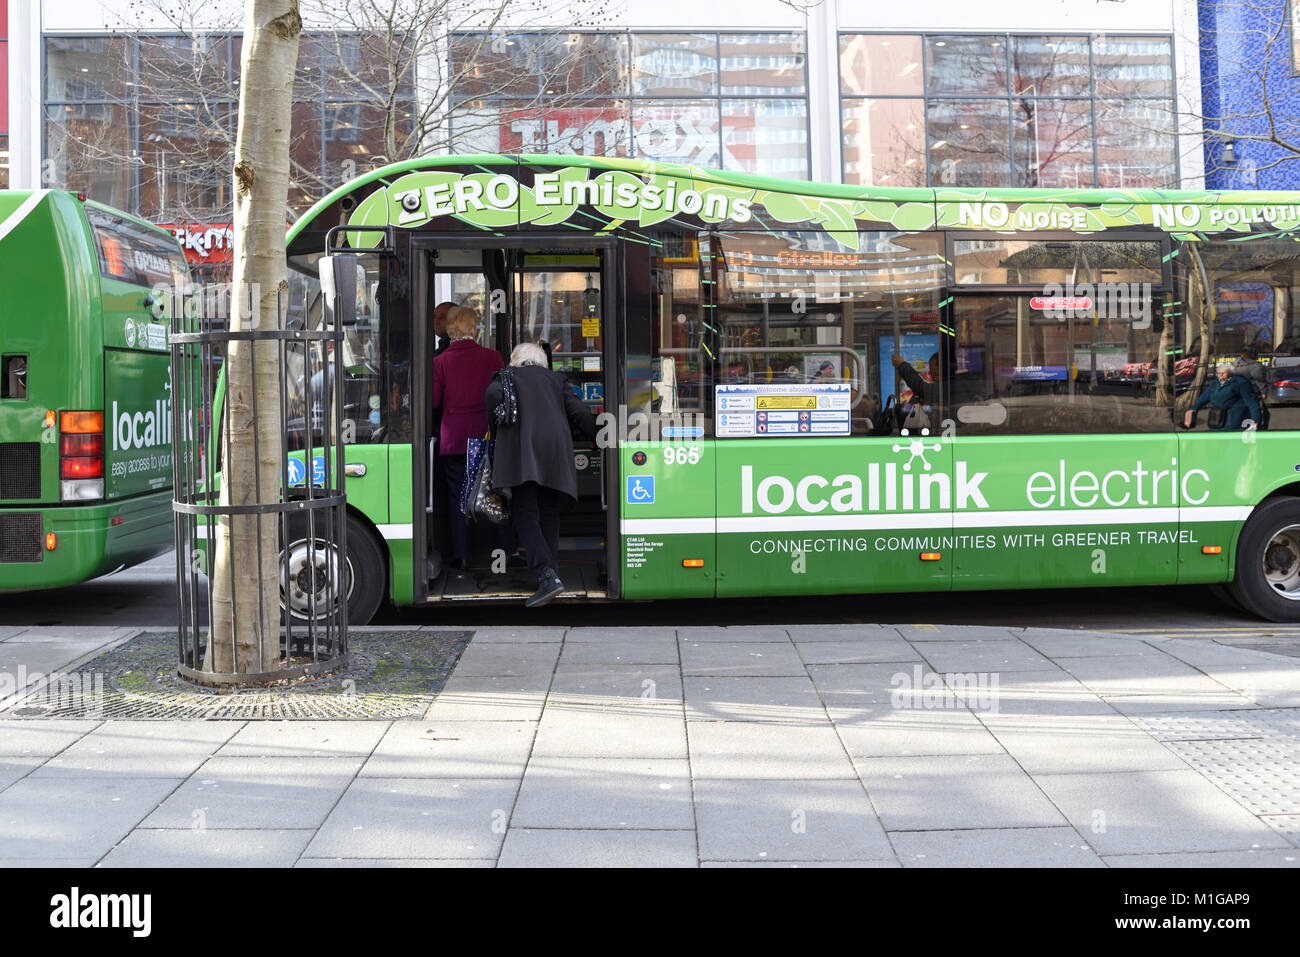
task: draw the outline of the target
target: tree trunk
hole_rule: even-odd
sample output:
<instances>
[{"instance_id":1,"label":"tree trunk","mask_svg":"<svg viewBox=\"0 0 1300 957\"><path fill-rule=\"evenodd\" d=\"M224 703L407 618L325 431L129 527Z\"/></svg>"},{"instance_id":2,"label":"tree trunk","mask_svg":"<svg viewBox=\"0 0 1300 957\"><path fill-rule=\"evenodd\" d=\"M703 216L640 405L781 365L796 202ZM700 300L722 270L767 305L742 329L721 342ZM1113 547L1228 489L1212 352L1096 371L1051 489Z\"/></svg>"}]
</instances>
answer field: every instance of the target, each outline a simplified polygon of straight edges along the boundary
<instances>
[{"instance_id":1,"label":"tree trunk","mask_svg":"<svg viewBox=\"0 0 1300 957\"><path fill-rule=\"evenodd\" d=\"M292 91L301 25L298 0L245 0L240 96L234 169L234 262L230 329L275 329L280 324L279 299L287 289L284 236L288 194ZM218 525L212 586L214 612L207 667L218 672L259 672L277 669L280 661L278 520L269 516L233 516ZM251 505L279 502L282 477L278 342L231 342L225 364L226 384L223 470L220 497L221 505Z\"/></svg>"}]
</instances>

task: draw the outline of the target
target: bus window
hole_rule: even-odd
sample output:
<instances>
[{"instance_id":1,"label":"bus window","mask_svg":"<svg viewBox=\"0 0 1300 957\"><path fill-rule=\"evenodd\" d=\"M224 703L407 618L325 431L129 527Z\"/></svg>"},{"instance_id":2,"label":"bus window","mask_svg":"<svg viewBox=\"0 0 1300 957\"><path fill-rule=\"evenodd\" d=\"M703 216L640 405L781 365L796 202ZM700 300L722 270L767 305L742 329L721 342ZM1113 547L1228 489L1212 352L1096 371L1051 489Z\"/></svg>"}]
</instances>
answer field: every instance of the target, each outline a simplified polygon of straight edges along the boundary
<instances>
[{"instance_id":1,"label":"bus window","mask_svg":"<svg viewBox=\"0 0 1300 957\"><path fill-rule=\"evenodd\" d=\"M719 321L722 329L718 381L731 383L792 384L831 381L850 385L852 434L885 434L901 423L913 404L912 391L896 372L890 357L896 353L916 363L936 351L939 332L939 306L944 280L941 237L932 233L860 233L855 249L823 233L783 232L770 234L725 232L718 237L721 251L717 288Z\"/></svg>"},{"instance_id":2,"label":"bus window","mask_svg":"<svg viewBox=\"0 0 1300 957\"><path fill-rule=\"evenodd\" d=\"M101 274L105 277L152 289L158 285L175 290L188 285L188 268L178 244L169 242L158 232L125 218L95 207L87 206L86 213L94 235L99 258Z\"/></svg>"},{"instance_id":3,"label":"bus window","mask_svg":"<svg viewBox=\"0 0 1300 957\"><path fill-rule=\"evenodd\" d=\"M955 283L959 285L1038 286L1104 282L1111 283L1145 283L1157 286L1162 284L1162 249L1159 241L1062 241L996 238L974 240L958 239L953 242Z\"/></svg>"},{"instance_id":4,"label":"bus window","mask_svg":"<svg viewBox=\"0 0 1300 957\"><path fill-rule=\"evenodd\" d=\"M1255 427L1270 430L1300 430L1300 319L1296 305L1300 284L1300 247L1290 238L1262 238L1239 241L1211 238L1204 242L1184 244L1177 260L1180 297L1187 305L1177 326L1177 383L1180 426L1187 411L1216 386L1216 365L1229 363L1232 374L1249 382L1259 403L1261 418ZM1207 409L1194 418L1194 430L1214 429Z\"/></svg>"},{"instance_id":5,"label":"bus window","mask_svg":"<svg viewBox=\"0 0 1300 957\"><path fill-rule=\"evenodd\" d=\"M946 413L965 434L991 435L1131 433L1169 432L1172 427L1171 361L1160 345L1165 327L1156 296L1149 291L1108 304L1103 299L1086 306L1050 301L1028 293L986 296L957 295L954 307L955 348L940 351L940 361L954 368L944 379Z\"/></svg>"},{"instance_id":6,"label":"bus window","mask_svg":"<svg viewBox=\"0 0 1300 957\"><path fill-rule=\"evenodd\" d=\"M711 408L709 397L713 382L710 339L707 335L702 278L701 248L708 249L708 239L694 233L664 231L654 235L651 250L651 311L652 325L650 367L648 380L633 375L634 370L629 366L629 404L632 411L670 415L706 416Z\"/></svg>"}]
</instances>

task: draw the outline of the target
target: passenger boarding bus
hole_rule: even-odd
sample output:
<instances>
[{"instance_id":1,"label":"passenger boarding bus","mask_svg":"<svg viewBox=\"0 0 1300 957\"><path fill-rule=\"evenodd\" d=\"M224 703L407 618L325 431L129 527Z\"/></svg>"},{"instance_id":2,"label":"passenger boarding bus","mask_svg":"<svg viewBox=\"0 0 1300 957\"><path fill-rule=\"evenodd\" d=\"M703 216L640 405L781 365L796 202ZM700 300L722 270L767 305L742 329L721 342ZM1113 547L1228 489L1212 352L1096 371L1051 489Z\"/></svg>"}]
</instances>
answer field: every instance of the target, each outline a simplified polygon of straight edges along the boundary
<instances>
[{"instance_id":1,"label":"passenger boarding bus","mask_svg":"<svg viewBox=\"0 0 1300 957\"><path fill-rule=\"evenodd\" d=\"M172 547L171 385L164 297L151 293L157 288L177 289L190 281L186 262L174 237L148 223L63 190L0 191L0 591L44 588L75 583L151 558Z\"/></svg>"},{"instance_id":2,"label":"passenger boarding bus","mask_svg":"<svg viewBox=\"0 0 1300 957\"><path fill-rule=\"evenodd\" d=\"M486 155L424 158L378 169L327 195L297 222L286 239L299 323L319 321L318 259L327 252L356 254L362 317L348 329L345 420L351 620L367 621L385 594L400 605L524 598L535 584L496 551L490 529L478 529L471 566L462 573L426 560L447 536L431 405L432 310L443 300L473 307L481 317L480 342L507 357L517 342L546 344L554 367L601 419L599 442L573 444L581 499L562 524L564 598L612 600L1182 584L1216 587L1254 613L1275 620L1300 620L1300 194L862 187L786 181L655 162L575 157Z\"/></svg>"}]
</instances>

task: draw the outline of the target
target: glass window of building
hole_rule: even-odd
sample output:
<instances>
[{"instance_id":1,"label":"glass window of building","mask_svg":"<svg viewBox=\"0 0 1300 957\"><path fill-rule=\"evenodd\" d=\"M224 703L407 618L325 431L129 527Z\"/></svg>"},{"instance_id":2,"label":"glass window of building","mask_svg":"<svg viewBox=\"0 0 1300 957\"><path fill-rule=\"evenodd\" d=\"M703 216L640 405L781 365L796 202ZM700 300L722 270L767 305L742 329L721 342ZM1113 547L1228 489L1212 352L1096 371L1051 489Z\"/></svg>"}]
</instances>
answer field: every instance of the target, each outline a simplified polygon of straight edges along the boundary
<instances>
[{"instance_id":1,"label":"glass window of building","mask_svg":"<svg viewBox=\"0 0 1300 957\"><path fill-rule=\"evenodd\" d=\"M1171 42L1169 37L1036 35L959 35L846 34L839 37L843 182L867 185L1169 188L1178 184Z\"/></svg>"},{"instance_id":2,"label":"glass window of building","mask_svg":"<svg viewBox=\"0 0 1300 957\"><path fill-rule=\"evenodd\" d=\"M807 66L802 33L712 33L663 31L501 35L463 33L451 39L451 74L472 80L455 88L451 124L453 149L460 152L476 149L638 157L790 178L808 178L810 167L808 133Z\"/></svg>"}]
</instances>

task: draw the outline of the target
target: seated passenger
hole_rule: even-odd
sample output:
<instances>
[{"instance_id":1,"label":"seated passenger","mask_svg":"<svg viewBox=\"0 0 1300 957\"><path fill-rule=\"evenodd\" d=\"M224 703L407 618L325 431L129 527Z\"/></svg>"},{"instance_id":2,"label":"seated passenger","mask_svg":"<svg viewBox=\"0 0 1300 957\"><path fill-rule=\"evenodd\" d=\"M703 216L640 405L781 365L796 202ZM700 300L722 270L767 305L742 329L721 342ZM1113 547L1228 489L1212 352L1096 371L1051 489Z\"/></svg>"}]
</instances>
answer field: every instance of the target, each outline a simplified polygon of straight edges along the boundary
<instances>
[{"instance_id":1,"label":"seated passenger","mask_svg":"<svg viewBox=\"0 0 1300 957\"><path fill-rule=\"evenodd\" d=\"M1222 422L1214 423L1219 416L1212 412L1210 429L1217 431L1238 431L1247 417L1258 424L1260 418L1260 406L1254 388L1247 379L1232 374L1232 365L1226 362L1219 362L1216 367L1216 379L1206 385L1199 398L1185 413L1184 426L1191 429L1195 412L1209 404L1212 409L1221 410Z\"/></svg>"}]
</instances>

